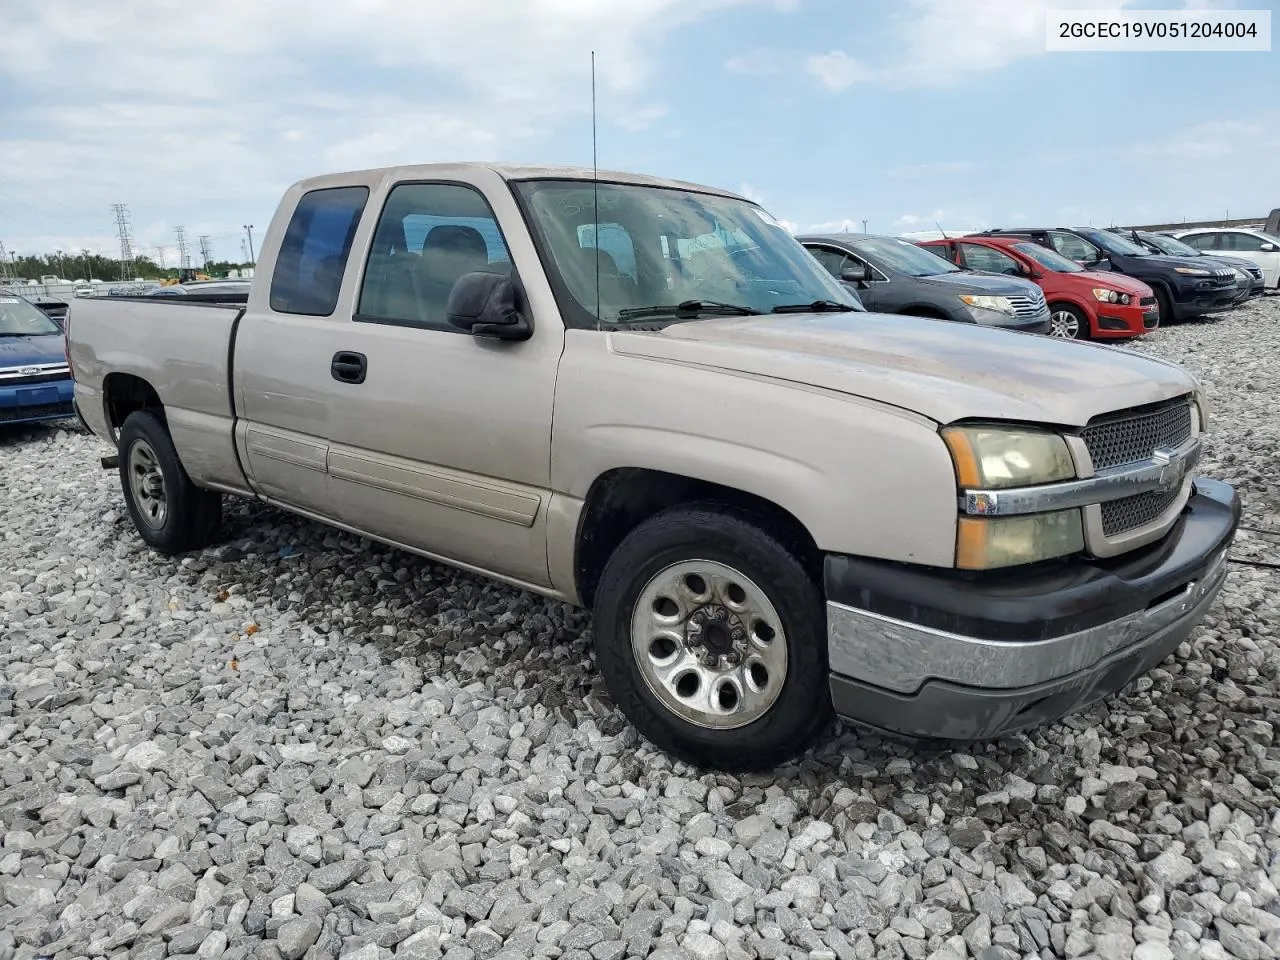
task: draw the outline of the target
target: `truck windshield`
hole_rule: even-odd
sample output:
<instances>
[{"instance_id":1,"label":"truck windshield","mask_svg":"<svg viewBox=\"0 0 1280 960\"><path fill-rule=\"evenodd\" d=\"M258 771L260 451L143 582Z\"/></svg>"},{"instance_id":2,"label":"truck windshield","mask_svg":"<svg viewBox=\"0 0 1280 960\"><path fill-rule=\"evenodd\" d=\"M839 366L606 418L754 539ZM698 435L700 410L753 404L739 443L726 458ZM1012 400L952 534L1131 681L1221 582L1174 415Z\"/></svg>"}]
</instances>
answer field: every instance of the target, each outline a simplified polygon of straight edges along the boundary
<instances>
[{"instance_id":1,"label":"truck windshield","mask_svg":"<svg viewBox=\"0 0 1280 960\"><path fill-rule=\"evenodd\" d=\"M954 272L962 272L960 268L948 261L908 241L895 238L872 237L853 241L852 246L861 253L865 253L874 265L885 267L893 271L913 277L933 276Z\"/></svg>"},{"instance_id":2,"label":"truck windshield","mask_svg":"<svg viewBox=\"0 0 1280 960\"><path fill-rule=\"evenodd\" d=\"M1148 251L1114 234L1101 230L1078 230L1079 235L1088 240L1107 253L1120 256L1145 257L1150 255Z\"/></svg>"},{"instance_id":3,"label":"truck windshield","mask_svg":"<svg viewBox=\"0 0 1280 960\"><path fill-rule=\"evenodd\" d=\"M24 300L14 297L0 295L0 336L14 337L25 336L61 335L61 329L42 312Z\"/></svg>"},{"instance_id":4,"label":"truck windshield","mask_svg":"<svg viewBox=\"0 0 1280 960\"><path fill-rule=\"evenodd\" d=\"M1013 245L1013 248L1051 272L1071 273L1083 272L1084 268L1075 262L1042 245L1032 242L1021 242Z\"/></svg>"},{"instance_id":5,"label":"truck windshield","mask_svg":"<svg viewBox=\"0 0 1280 960\"><path fill-rule=\"evenodd\" d=\"M529 218L566 326L589 329L672 322L711 316L763 314L810 304L858 310L856 302L782 225L754 204L732 198L672 188L575 180L526 180L513 185Z\"/></svg>"}]
</instances>

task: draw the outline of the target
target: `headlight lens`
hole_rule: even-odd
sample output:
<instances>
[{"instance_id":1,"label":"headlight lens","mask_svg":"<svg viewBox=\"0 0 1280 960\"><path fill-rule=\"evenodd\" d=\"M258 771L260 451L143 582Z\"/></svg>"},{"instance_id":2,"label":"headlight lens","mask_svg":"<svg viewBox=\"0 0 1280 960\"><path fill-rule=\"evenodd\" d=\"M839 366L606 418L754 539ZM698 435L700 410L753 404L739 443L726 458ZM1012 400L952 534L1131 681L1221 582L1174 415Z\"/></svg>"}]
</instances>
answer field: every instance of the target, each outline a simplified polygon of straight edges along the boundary
<instances>
[{"instance_id":1,"label":"headlight lens","mask_svg":"<svg viewBox=\"0 0 1280 960\"><path fill-rule=\"evenodd\" d=\"M1081 512L1077 509L1004 518L960 518L957 537L956 566L961 569L980 570L1026 564L1079 552L1084 546Z\"/></svg>"},{"instance_id":2,"label":"headlight lens","mask_svg":"<svg viewBox=\"0 0 1280 960\"><path fill-rule=\"evenodd\" d=\"M1009 316L1015 316L1015 311L1009 298L1001 296L977 295L960 295L960 299L969 306L1003 313Z\"/></svg>"},{"instance_id":3,"label":"headlight lens","mask_svg":"<svg viewBox=\"0 0 1280 960\"><path fill-rule=\"evenodd\" d=\"M1065 440L1055 433L1017 428L976 426L972 427L951 427L943 430L943 437L951 452L956 471L959 487L997 489L1046 483L1074 478L1075 467Z\"/></svg>"},{"instance_id":4,"label":"headlight lens","mask_svg":"<svg viewBox=\"0 0 1280 960\"><path fill-rule=\"evenodd\" d=\"M1206 277L1211 275L1211 271L1198 268L1180 266L1174 268L1177 273L1185 275Z\"/></svg>"},{"instance_id":5,"label":"headlight lens","mask_svg":"<svg viewBox=\"0 0 1280 960\"><path fill-rule=\"evenodd\" d=\"M1092 293L1095 298L1100 302L1113 303L1117 303L1126 305L1130 303L1132 298L1129 294L1106 288L1093 288Z\"/></svg>"}]
</instances>

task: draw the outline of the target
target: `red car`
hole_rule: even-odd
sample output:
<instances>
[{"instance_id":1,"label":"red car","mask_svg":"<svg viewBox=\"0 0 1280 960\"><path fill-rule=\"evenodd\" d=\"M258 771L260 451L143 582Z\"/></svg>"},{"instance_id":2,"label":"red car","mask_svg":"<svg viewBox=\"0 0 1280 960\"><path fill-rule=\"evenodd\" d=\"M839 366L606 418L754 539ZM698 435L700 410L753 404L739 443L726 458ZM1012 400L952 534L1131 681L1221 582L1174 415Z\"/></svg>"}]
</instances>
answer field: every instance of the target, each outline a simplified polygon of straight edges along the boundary
<instances>
[{"instance_id":1,"label":"red car","mask_svg":"<svg viewBox=\"0 0 1280 960\"><path fill-rule=\"evenodd\" d=\"M1121 339L1139 336L1157 328L1160 318L1155 292L1147 285L1131 277L1112 272L1088 271L1055 251L1028 240L1011 237L974 236L939 240L921 241L919 245L960 266L973 270L1029 278L1040 286L1048 303L1051 319L1050 335L1066 339Z\"/></svg>"}]
</instances>

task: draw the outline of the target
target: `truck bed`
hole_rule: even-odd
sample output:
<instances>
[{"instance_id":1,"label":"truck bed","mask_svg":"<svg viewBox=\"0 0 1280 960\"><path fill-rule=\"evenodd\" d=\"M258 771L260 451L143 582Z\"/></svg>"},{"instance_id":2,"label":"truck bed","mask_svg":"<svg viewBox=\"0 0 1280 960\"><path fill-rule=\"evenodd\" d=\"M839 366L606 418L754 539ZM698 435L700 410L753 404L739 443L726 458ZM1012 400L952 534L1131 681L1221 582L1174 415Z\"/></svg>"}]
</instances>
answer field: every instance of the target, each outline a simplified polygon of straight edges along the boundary
<instances>
[{"instance_id":1,"label":"truck bed","mask_svg":"<svg viewBox=\"0 0 1280 960\"><path fill-rule=\"evenodd\" d=\"M247 487L234 446L234 416L230 358L235 329L244 310L243 305L172 298L78 298L72 302L68 316L71 361L76 382L75 397L82 416L95 433L109 439L120 424L112 421L105 398L115 378L135 377L149 385L163 404L171 435L189 475L198 483L239 491Z\"/></svg>"}]
</instances>

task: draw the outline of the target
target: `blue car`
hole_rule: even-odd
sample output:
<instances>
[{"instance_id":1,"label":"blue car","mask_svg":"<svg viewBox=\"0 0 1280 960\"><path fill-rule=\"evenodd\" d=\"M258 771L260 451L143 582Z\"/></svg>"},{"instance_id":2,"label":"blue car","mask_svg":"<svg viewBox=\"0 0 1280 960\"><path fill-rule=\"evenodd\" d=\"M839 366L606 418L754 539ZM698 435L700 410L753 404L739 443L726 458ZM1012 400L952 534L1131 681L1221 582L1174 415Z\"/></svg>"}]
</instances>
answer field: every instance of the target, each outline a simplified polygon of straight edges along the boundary
<instances>
[{"instance_id":1,"label":"blue car","mask_svg":"<svg viewBox=\"0 0 1280 960\"><path fill-rule=\"evenodd\" d=\"M74 417L73 398L74 383L66 357L62 330L55 322L25 299L8 293L0 293L0 425Z\"/></svg>"}]
</instances>

